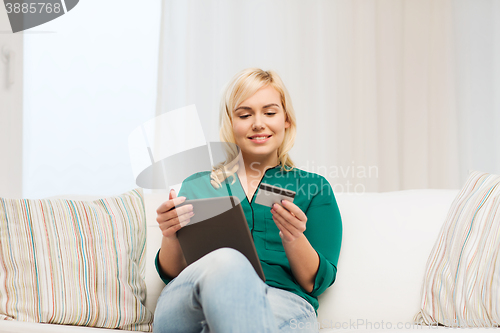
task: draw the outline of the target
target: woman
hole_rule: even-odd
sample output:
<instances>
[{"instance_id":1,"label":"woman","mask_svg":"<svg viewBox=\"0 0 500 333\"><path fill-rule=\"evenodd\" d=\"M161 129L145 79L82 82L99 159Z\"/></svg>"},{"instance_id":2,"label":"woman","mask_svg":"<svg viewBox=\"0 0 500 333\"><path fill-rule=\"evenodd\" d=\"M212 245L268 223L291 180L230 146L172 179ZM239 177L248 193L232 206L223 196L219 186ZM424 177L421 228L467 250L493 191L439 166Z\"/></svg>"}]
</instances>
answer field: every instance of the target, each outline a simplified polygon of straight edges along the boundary
<instances>
[{"instance_id":1,"label":"woman","mask_svg":"<svg viewBox=\"0 0 500 333\"><path fill-rule=\"evenodd\" d=\"M295 168L288 154L294 143L296 128L296 121L290 98L284 84L275 72L252 68L238 73L227 86L221 103L220 118L221 123L220 136L222 141L235 143L240 149L240 158L228 158L229 163L218 165L211 171L201 172L186 178L177 197L172 190L169 199L159 207L157 220L164 236L156 259L156 265L159 275L167 285L159 298L155 313L154 332L317 332L317 297L335 281L342 234L341 216L331 187L324 177ZM175 206L187 199L218 196L225 187L242 198L241 204L246 216L266 279L264 284L244 255L233 249L224 248L211 252L187 267L175 233L193 217L192 206L186 205L175 210ZM261 182L296 191L294 202L285 200L271 208L254 203L258 187Z\"/></svg>"}]
</instances>

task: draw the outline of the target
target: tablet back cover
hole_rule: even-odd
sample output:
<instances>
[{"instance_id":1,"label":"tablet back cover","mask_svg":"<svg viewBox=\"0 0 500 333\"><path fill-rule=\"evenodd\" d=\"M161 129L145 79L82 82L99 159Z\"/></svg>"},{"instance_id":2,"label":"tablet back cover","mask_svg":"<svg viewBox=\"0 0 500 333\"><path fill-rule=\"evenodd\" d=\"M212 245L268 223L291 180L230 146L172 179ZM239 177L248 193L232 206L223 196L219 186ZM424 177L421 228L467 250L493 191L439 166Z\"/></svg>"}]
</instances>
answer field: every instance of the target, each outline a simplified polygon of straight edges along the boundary
<instances>
[{"instance_id":1,"label":"tablet back cover","mask_svg":"<svg viewBox=\"0 0 500 333\"><path fill-rule=\"evenodd\" d=\"M214 250L224 247L233 248L245 255L250 262L261 279L265 282L265 277L252 238L240 201L235 197L223 197L191 200L187 200L177 207L192 203L194 215L189 223L177 232L177 236L185 258L188 265Z\"/></svg>"}]
</instances>

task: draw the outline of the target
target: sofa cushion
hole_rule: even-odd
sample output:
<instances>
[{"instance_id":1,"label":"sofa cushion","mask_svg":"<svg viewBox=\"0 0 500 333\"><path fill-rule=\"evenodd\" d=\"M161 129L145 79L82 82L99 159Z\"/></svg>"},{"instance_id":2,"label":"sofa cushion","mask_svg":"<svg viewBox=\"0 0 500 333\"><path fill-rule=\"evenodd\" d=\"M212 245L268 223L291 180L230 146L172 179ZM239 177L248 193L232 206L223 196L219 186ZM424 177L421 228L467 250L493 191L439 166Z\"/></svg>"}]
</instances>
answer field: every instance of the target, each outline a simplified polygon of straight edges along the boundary
<instances>
[{"instance_id":1,"label":"sofa cushion","mask_svg":"<svg viewBox=\"0 0 500 333\"><path fill-rule=\"evenodd\" d=\"M446 190L421 189L378 193L334 193L341 213L344 230L336 282L319 297L318 320L324 328L335 330L370 329L378 331L383 327L395 330L399 327L414 327L412 318L419 308L420 300L420 289L427 259L451 204L459 190Z\"/></svg>"},{"instance_id":2,"label":"sofa cushion","mask_svg":"<svg viewBox=\"0 0 500 333\"><path fill-rule=\"evenodd\" d=\"M429 257L422 292L421 309L415 317L415 321L427 324L440 324L451 327L491 327L500 325L500 314L498 310L500 297L500 272L499 268L500 232L500 176L472 170L465 184L453 202L439 236Z\"/></svg>"},{"instance_id":3,"label":"sofa cushion","mask_svg":"<svg viewBox=\"0 0 500 333\"><path fill-rule=\"evenodd\" d=\"M151 331L153 315L143 304L146 296L146 287L144 279L145 261L146 221L142 189L135 189L118 196L89 201L54 198L38 200L20 199L0 199L0 319L109 328L130 330Z\"/></svg>"}]
</instances>

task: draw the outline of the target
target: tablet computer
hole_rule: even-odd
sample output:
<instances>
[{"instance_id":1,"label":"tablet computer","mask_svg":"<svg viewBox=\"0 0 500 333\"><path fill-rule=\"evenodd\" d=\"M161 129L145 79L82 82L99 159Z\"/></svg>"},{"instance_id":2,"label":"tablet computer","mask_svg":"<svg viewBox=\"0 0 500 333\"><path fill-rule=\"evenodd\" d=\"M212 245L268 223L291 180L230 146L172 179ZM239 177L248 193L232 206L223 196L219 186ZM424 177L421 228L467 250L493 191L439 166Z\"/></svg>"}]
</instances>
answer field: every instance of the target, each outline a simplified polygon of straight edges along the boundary
<instances>
[{"instance_id":1,"label":"tablet computer","mask_svg":"<svg viewBox=\"0 0 500 333\"><path fill-rule=\"evenodd\" d=\"M186 261L188 265L214 250L224 247L233 248L244 254L254 268L260 278L265 282L265 277L241 204L240 200L234 196L226 196L210 198L187 200L175 207L177 208L189 204L193 205L193 211L195 215L191 218L189 223L177 231L177 236Z\"/></svg>"}]
</instances>

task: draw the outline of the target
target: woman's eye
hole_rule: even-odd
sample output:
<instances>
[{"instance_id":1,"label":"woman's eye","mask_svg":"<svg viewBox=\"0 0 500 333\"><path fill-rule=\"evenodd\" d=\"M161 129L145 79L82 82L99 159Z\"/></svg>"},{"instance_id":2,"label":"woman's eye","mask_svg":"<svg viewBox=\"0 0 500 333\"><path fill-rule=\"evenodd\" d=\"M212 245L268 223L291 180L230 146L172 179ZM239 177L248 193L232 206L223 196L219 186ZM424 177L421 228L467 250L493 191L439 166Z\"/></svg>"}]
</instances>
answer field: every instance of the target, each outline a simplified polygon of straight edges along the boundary
<instances>
[{"instance_id":1,"label":"woman's eye","mask_svg":"<svg viewBox=\"0 0 500 333\"><path fill-rule=\"evenodd\" d=\"M245 119L251 115L243 115L238 117L241 119ZM271 116L277 114L274 112L269 112L264 114L269 115Z\"/></svg>"}]
</instances>

